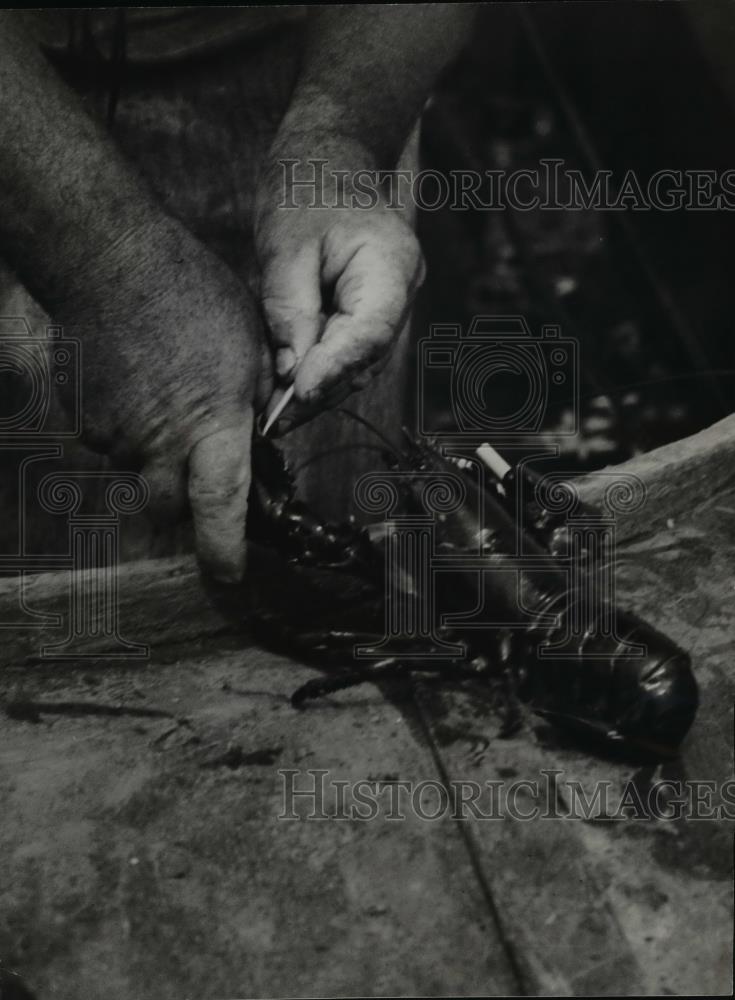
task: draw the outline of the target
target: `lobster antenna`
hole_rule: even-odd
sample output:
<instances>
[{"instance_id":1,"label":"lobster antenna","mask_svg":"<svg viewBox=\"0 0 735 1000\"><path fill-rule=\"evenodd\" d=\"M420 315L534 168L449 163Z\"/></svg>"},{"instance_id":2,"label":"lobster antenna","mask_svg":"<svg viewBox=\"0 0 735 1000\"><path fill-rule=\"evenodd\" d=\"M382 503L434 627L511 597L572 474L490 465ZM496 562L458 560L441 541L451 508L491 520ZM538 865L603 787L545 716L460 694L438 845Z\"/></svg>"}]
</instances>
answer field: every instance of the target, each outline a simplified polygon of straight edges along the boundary
<instances>
[{"instance_id":1,"label":"lobster antenna","mask_svg":"<svg viewBox=\"0 0 735 1000\"><path fill-rule=\"evenodd\" d=\"M347 451L351 452L356 449L379 452L383 456L385 450L376 444L364 444L349 444L332 447L312 454L299 464L293 467L293 471L294 475L318 461L336 454Z\"/></svg>"},{"instance_id":2,"label":"lobster antenna","mask_svg":"<svg viewBox=\"0 0 735 1000\"><path fill-rule=\"evenodd\" d=\"M400 455L395 446L374 424L356 412L344 407L338 407L333 411L349 417L364 426L385 445L391 454L395 459L399 459Z\"/></svg>"}]
</instances>

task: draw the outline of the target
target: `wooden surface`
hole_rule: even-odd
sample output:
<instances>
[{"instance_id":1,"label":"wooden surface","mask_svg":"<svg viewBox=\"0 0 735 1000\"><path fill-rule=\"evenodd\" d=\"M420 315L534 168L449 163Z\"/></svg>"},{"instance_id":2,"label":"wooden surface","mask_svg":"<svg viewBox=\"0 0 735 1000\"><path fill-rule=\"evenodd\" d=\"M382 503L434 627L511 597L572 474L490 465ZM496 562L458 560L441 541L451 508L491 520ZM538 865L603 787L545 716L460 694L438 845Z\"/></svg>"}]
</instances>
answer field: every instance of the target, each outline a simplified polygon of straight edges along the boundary
<instances>
[{"instance_id":1,"label":"wooden surface","mask_svg":"<svg viewBox=\"0 0 735 1000\"><path fill-rule=\"evenodd\" d=\"M333 780L541 781L544 771L558 770L557 810L562 813L571 779L592 792L595 781L608 781L613 791L632 778L640 790L659 777L725 781L732 777L732 649L735 530L731 419L700 437L628 463L647 485L653 507L626 528L621 519L620 597L691 650L702 694L700 714L678 760L657 768L594 757L532 717L517 738L502 741L488 707L466 693L417 684L410 692L359 687L294 711L287 697L314 670L260 649L209 606L192 562L185 558L127 565L120 572L124 635L152 647L148 661L38 663L39 632L5 629L0 684L3 707L0 773L4 810L0 833L0 953L6 968L15 968L40 999L383 995L471 995L730 994L732 985L732 831L719 821L428 820L316 821L282 820L282 769L328 769ZM68 580L50 573L27 582L26 599L31 608L64 614ZM18 580L0 585L0 621L17 605ZM48 705L34 721L18 708L30 700ZM584 488L589 499L600 489L592 477Z\"/></svg>"}]
</instances>

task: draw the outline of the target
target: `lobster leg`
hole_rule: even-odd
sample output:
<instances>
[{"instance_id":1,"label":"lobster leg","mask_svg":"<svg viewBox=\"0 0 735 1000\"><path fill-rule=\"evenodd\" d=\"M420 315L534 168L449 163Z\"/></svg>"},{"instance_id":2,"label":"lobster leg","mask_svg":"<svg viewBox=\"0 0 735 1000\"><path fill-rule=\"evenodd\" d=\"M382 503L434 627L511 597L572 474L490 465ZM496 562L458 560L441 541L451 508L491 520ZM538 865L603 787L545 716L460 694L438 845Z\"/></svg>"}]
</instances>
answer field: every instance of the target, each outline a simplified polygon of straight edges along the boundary
<instances>
[{"instance_id":1,"label":"lobster leg","mask_svg":"<svg viewBox=\"0 0 735 1000\"><path fill-rule=\"evenodd\" d=\"M305 683L292 695L291 702L294 707L301 707L306 700L317 698L364 683L401 678L413 678L423 674L430 674L442 676L453 682L478 679L477 669L460 661L447 660L408 661L390 657L376 662L352 668L330 677L316 678Z\"/></svg>"},{"instance_id":2,"label":"lobster leg","mask_svg":"<svg viewBox=\"0 0 735 1000\"><path fill-rule=\"evenodd\" d=\"M305 701L322 697L344 689L374 680L381 680L405 675L404 663L393 658L387 658L376 663L368 664L343 671L336 675L311 679L297 689L291 696L291 705L296 708L302 707Z\"/></svg>"},{"instance_id":3,"label":"lobster leg","mask_svg":"<svg viewBox=\"0 0 735 1000\"><path fill-rule=\"evenodd\" d=\"M296 652L304 658L317 660L321 666L330 661L343 667L339 672L326 677L312 679L298 689L292 697L293 707L299 707L305 701L364 683L419 674L445 675L452 680L480 679L482 669L461 660L401 660L396 657L388 657L375 661L352 662L347 668L343 666L346 657L352 658L355 645L377 645L382 637L375 633L333 629L302 631L287 627L279 615L261 615L251 620L251 628L254 638L264 640L272 647L275 643L287 652Z\"/></svg>"},{"instance_id":4,"label":"lobster leg","mask_svg":"<svg viewBox=\"0 0 735 1000\"><path fill-rule=\"evenodd\" d=\"M320 663L344 664L346 658L352 659L355 645L377 644L382 637L373 631L360 631L348 629L323 629L301 630L287 624L281 615L269 613L261 613L250 619L250 630L255 639L265 641L271 647L276 647L308 659L318 659Z\"/></svg>"}]
</instances>

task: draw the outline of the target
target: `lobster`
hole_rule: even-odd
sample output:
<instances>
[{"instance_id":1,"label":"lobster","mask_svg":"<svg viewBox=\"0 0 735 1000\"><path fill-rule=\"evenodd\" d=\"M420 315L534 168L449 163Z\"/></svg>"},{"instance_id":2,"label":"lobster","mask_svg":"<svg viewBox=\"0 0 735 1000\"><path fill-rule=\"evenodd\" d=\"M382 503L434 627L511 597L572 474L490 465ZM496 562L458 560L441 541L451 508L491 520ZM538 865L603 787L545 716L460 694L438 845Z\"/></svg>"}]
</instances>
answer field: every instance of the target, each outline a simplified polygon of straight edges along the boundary
<instances>
[{"instance_id":1,"label":"lobster","mask_svg":"<svg viewBox=\"0 0 735 1000\"><path fill-rule=\"evenodd\" d=\"M699 695L687 652L633 613L602 601L589 613L588 576L564 572L564 566L584 555L574 548L565 520L539 493L536 477L520 465L514 469L501 460L489 472L479 462L444 455L432 440L418 441L406 432L407 452L389 458L398 507L405 516L425 514L426 491L453 485L461 503L441 501L435 521L435 554L451 571L434 573L433 582L418 570L398 580L385 525L359 526L353 518L342 524L327 524L297 498L293 478L272 440L256 433L253 450L253 481L248 522L248 538L280 553L285 573L308 578L303 597L280 616L251 597L251 627L259 638L295 649L324 667L338 662L341 669L306 683L292 695L293 706L359 683L424 674L487 687L503 711L503 735L510 736L521 726L520 702L552 724L591 738L607 749L662 758L674 755L695 718ZM441 607L444 625L433 621L418 650L411 643L380 656L386 617L386 585L397 583L401 594ZM485 627L465 612L477 603L478 593L502 624ZM379 475L357 484L368 498L382 487ZM357 648L368 651L370 661L355 659L345 668L345 657ZM330 626L313 627L328 606ZM524 558L517 559L520 539Z\"/></svg>"}]
</instances>

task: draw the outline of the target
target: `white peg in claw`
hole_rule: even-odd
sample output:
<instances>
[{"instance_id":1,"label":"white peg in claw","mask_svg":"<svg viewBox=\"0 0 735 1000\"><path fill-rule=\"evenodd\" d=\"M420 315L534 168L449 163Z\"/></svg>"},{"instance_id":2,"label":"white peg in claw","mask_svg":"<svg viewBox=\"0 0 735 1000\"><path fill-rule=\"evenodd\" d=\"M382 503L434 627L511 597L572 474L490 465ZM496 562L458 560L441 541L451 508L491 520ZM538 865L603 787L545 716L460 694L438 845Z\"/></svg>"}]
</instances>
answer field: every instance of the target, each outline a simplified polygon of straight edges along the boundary
<instances>
[{"instance_id":1,"label":"white peg in claw","mask_svg":"<svg viewBox=\"0 0 735 1000\"><path fill-rule=\"evenodd\" d=\"M476 449L476 455L485 466L502 482L506 474L510 471L511 467L502 457L498 452L486 442Z\"/></svg>"},{"instance_id":2,"label":"white peg in claw","mask_svg":"<svg viewBox=\"0 0 735 1000\"><path fill-rule=\"evenodd\" d=\"M267 435L270 429L289 403L294 393L294 385L292 384L285 392L282 398L268 418L261 432L263 436Z\"/></svg>"}]
</instances>

